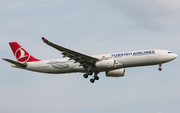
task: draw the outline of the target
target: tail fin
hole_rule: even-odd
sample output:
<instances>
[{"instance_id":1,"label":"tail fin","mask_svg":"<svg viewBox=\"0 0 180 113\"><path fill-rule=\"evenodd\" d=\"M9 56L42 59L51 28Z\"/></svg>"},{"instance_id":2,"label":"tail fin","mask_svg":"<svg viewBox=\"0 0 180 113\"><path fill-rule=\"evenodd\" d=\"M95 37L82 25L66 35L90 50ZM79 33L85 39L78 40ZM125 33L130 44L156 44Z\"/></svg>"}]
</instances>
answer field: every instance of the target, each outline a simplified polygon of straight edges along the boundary
<instances>
[{"instance_id":1,"label":"tail fin","mask_svg":"<svg viewBox=\"0 0 180 113\"><path fill-rule=\"evenodd\" d=\"M9 44L14 54L14 55L16 58L18 62L28 62L39 61L41 60L37 59L32 56L24 49L16 42L10 42Z\"/></svg>"}]
</instances>

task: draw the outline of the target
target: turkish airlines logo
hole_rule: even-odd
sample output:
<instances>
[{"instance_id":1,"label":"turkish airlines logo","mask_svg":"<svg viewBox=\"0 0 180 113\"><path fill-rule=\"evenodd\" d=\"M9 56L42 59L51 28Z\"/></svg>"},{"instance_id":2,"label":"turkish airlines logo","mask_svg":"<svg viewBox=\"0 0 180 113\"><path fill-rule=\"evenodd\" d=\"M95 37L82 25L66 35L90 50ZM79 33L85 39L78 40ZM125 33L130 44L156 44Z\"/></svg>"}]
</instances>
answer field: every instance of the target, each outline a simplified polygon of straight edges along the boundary
<instances>
[{"instance_id":1,"label":"turkish airlines logo","mask_svg":"<svg viewBox=\"0 0 180 113\"><path fill-rule=\"evenodd\" d=\"M15 55L16 59L20 62L25 62L29 60L30 56L30 54L26 52L23 48L18 48L15 53Z\"/></svg>"}]
</instances>

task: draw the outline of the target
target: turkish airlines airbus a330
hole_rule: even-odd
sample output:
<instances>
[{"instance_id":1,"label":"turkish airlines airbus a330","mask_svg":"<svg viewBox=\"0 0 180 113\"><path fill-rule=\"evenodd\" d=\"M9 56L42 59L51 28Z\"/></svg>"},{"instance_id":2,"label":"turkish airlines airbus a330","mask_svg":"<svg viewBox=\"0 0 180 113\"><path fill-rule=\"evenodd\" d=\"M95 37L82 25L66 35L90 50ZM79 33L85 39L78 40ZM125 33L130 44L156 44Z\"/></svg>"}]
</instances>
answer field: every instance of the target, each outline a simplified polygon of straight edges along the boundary
<instances>
[{"instance_id":1,"label":"turkish airlines airbus a330","mask_svg":"<svg viewBox=\"0 0 180 113\"><path fill-rule=\"evenodd\" d=\"M93 75L91 79L90 80L91 84L95 82L95 80L99 80L99 77L97 76L99 72L106 72L106 76L109 77L120 77L124 76L125 72L124 68L131 67L142 66L155 65L159 65L159 71L163 70L162 69L161 67L162 63L165 63L177 58L178 55L170 51L166 50L160 50L154 49L148 50L144 50L128 52L113 53L109 54L91 56L80 53L55 44L42 37L42 40L48 45L60 51L64 58L65 57L69 57L67 58L60 59L46 60L42 61L32 56L23 48L16 42L11 42L9 43L12 50L17 60L18 61L14 61L9 59L2 58L4 60L13 64L12 67L14 67L32 71L45 73L56 74L68 73L79 72L85 73L83 78L88 78L89 75Z\"/></svg>"}]
</instances>

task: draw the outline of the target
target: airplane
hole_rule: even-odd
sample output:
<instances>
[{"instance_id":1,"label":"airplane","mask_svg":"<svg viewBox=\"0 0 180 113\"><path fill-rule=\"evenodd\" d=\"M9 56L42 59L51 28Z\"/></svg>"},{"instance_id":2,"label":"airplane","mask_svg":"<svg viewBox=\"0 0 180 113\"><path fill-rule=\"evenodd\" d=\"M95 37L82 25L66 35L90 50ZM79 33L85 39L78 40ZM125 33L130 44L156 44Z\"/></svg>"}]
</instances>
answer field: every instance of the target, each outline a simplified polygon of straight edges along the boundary
<instances>
[{"instance_id":1,"label":"airplane","mask_svg":"<svg viewBox=\"0 0 180 113\"><path fill-rule=\"evenodd\" d=\"M14 61L9 59L3 58L3 60L8 61L6 62L12 63L12 67L28 70L37 72L54 74L73 73L79 72L81 73L85 73L82 77L87 78L92 75L93 75L91 79L90 80L91 83L93 83L97 80L99 80L98 74L101 72L106 72L106 76L109 77L123 77L125 74L125 68L141 66L158 65L160 65L159 66L158 70L161 71L162 69L161 67L163 63L165 63L173 60L178 57L178 55L168 50L152 49L148 50L144 50L127 52L123 52L107 54L90 56L58 45L53 43L42 37L42 40L48 45L60 51L63 56L64 57L61 59L43 60L43 61L36 58L31 55L23 48L16 42L9 42L9 44L17 60L18 61ZM65 57L69 57L68 58L64 58Z\"/></svg>"}]
</instances>

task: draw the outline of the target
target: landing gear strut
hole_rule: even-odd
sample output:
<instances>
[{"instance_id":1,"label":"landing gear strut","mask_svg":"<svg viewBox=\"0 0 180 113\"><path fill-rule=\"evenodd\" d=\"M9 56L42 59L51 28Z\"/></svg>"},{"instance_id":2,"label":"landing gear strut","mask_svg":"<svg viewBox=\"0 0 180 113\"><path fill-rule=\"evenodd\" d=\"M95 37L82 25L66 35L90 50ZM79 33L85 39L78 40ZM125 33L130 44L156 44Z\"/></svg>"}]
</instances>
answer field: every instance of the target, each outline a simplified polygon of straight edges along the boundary
<instances>
[{"instance_id":1,"label":"landing gear strut","mask_svg":"<svg viewBox=\"0 0 180 113\"><path fill-rule=\"evenodd\" d=\"M88 78L88 76L93 74L94 73L90 70L87 72L88 73L83 75L84 78Z\"/></svg>"},{"instance_id":2,"label":"landing gear strut","mask_svg":"<svg viewBox=\"0 0 180 113\"><path fill-rule=\"evenodd\" d=\"M94 75L90 80L91 83L94 83L96 81L94 80L99 80L99 77L97 76L98 72L95 72ZM82 76L87 79L89 75L92 75L94 73L90 70L85 74Z\"/></svg>"},{"instance_id":3,"label":"landing gear strut","mask_svg":"<svg viewBox=\"0 0 180 113\"><path fill-rule=\"evenodd\" d=\"M97 73L95 73L93 77L93 78L90 79L90 82L93 83L96 81L94 80L99 80L99 76L98 78Z\"/></svg>"},{"instance_id":4,"label":"landing gear strut","mask_svg":"<svg viewBox=\"0 0 180 113\"><path fill-rule=\"evenodd\" d=\"M162 67L161 69L162 64L160 62L158 70L161 71L162 71Z\"/></svg>"},{"instance_id":5,"label":"landing gear strut","mask_svg":"<svg viewBox=\"0 0 180 113\"><path fill-rule=\"evenodd\" d=\"M88 72L88 75L92 75L93 73L90 69Z\"/></svg>"}]
</instances>

